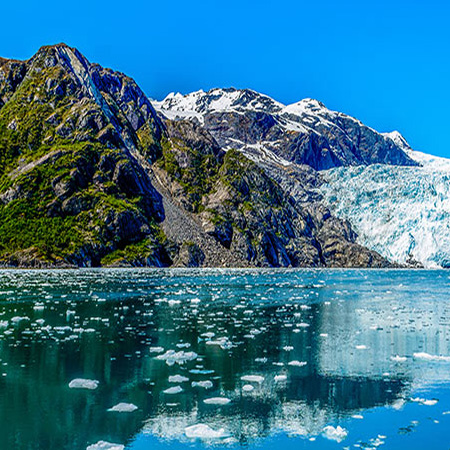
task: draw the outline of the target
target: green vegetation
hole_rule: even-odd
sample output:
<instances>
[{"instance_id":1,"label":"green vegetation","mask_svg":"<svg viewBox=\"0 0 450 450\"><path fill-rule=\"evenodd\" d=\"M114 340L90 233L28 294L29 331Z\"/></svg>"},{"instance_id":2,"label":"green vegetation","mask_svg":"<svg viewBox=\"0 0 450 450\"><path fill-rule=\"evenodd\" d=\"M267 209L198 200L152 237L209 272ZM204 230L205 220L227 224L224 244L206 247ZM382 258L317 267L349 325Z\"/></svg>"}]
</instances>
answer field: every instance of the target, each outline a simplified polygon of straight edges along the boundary
<instances>
[{"instance_id":1,"label":"green vegetation","mask_svg":"<svg viewBox=\"0 0 450 450\"><path fill-rule=\"evenodd\" d=\"M219 163L214 154L199 151L185 145L183 141L174 138L170 139L163 138L162 143L162 157L159 164L166 170L170 177L178 182L182 187L189 201L192 205L194 212L201 212L204 208L202 204L202 198L211 191L218 176ZM185 163L182 168L180 161L182 159Z\"/></svg>"}]
</instances>

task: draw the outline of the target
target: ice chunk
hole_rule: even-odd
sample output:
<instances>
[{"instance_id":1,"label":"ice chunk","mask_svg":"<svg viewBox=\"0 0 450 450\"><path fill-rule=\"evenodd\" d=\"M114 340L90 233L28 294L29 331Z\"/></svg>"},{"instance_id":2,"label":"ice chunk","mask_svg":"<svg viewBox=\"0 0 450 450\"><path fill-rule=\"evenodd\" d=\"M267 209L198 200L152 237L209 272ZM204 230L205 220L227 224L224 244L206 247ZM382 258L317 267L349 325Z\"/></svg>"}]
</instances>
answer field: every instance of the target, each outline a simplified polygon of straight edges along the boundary
<instances>
[{"instance_id":1,"label":"ice chunk","mask_svg":"<svg viewBox=\"0 0 450 450\"><path fill-rule=\"evenodd\" d=\"M274 376L274 380L275 382L279 382L286 381L287 380L287 376L285 375L276 375Z\"/></svg>"},{"instance_id":2,"label":"ice chunk","mask_svg":"<svg viewBox=\"0 0 450 450\"><path fill-rule=\"evenodd\" d=\"M168 381L171 383L179 383L189 381L189 378L185 377L181 375L172 375L174 376L169 376Z\"/></svg>"},{"instance_id":3,"label":"ice chunk","mask_svg":"<svg viewBox=\"0 0 450 450\"><path fill-rule=\"evenodd\" d=\"M289 366L302 367L307 365L307 362L303 361L293 360L288 363Z\"/></svg>"},{"instance_id":4,"label":"ice chunk","mask_svg":"<svg viewBox=\"0 0 450 450\"><path fill-rule=\"evenodd\" d=\"M223 397L214 397L212 398L204 399L204 403L210 405L226 405L230 403L231 401L230 399Z\"/></svg>"},{"instance_id":5,"label":"ice chunk","mask_svg":"<svg viewBox=\"0 0 450 450\"><path fill-rule=\"evenodd\" d=\"M164 348L162 347L150 347L149 350L150 353L162 353L164 350Z\"/></svg>"},{"instance_id":6,"label":"ice chunk","mask_svg":"<svg viewBox=\"0 0 450 450\"><path fill-rule=\"evenodd\" d=\"M120 444L111 443L106 441L100 441L95 444L89 445L86 450L124 450L125 446Z\"/></svg>"},{"instance_id":7,"label":"ice chunk","mask_svg":"<svg viewBox=\"0 0 450 450\"><path fill-rule=\"evenodd\" d=\"M197 387L195 386L201 387L207 389L209 389L213 387L213 383L211 381L207 380L205 381L197 381L199 382L193 381L191 384L192 387Z\"/></svg>"},{"instance_id":8,"label":"ice chunk","mask_svg":"<svg viewBox=\"0 0 450 450\"><path fill-rule=\"evenodd\" d=\"M391 361L396 362L403 362L407 361L407 357L403 357L398 355L390 357Z\"/></svg>"},{"instance_id":9,"label":"ice chunk","mask_svg":"<svg viewBox=\"0 0 450 450\"><path fill-rule=\"evenodd\" d=\"M188 438L195 439L218 439L223 438L228 436L223 428L216 430L213 429L209 426L205 424L197 424L185 428L185 434Z\"/></svg>"},{"instance_id":10,"label":"ice chunk","mask_svg":"<svg viewBox=\"0 0 450 450\"><path fill-rule=\"evenodd\" d=\"M120 403L108 409L107 411L112 412L132 412L138 409L139 408L135 405L131 403Z\"/></svg>"},{"instance_id":11,"label":"ice chunk","mask_svg":"<svg viewBox=\"0 0 450 450\"><path fill-rule=\"evenodd\" d=\"M433 355L423 352L417 352L419 353L414 353L413 356L415 359L429 361L438 361L449 362L450 360L450 356Z\"/></svg>"},{"instance_id":12,"label":"ice chunk","mask_svg":"<svg viewBox=\"0 0 450 450\"><path fill-rule=\"evenodd\" d=\"M243 381L252 382L261 383L264 381L264 377L263 376L255 375L244 375L246 376L242 376L241 379Z\"/></svg>"},{"instance_id":13,"label":"ice chunk","mask_svg":"<svg viewBox=\"0 0 450 450\"><path fill-rule=\"evenodd\" d=\"M156 356L156 359L163 360L170 366L176 363L181 365L188 361L194 360L199 356L195 352L191 351L192 352L188 352L182 351L176 352L173 350L167 350L164 354Z\"/></svg>"},{"instance_id":14,"label":"ice chunk","mask_svg":"<svg viewBox=\"0 0 450 450\"><path fill-rule=\"evenodd\" d=\"M328 439L331 440L335 441L339 443L344 440L347 436L348 435L348 431L340 426L334 427L330 425L323 428L323 436Z\"/></svg>"},{"instance_id":15,"label":"ice chunk","mask_svg":"<svg viewBox=\"0 0 450 450\"><path fill-rule=\"evenodd\" d=\"M72 380L69 384L69 388L78 389L83 389L94 390L98 388L99 382L98 380L93 380L87 379L77 378Z\"/></svg>"},{"instance_id":16,"label":"ice chunk","mask_svg":"<svg viewBox=\"0 0 450 450\"><path fill-rule=\"evenodd\" d=\"M418 397L415 398L411 398L411 401L417 403L419 403L426 406L433 406L437 404L439 400L435 399L426 399Z\"/></svg>"},{"instance_id":17,"label":"ice chunk","mask_svg":"<svg viewBox=\"0 0 450 450\"><path fill-rule=\"evenodd\" d=\"M181 386L173 386L163 391L163 393L168 394L177 394L183 392L183 390Z\"/></svg>"}]
</instances>

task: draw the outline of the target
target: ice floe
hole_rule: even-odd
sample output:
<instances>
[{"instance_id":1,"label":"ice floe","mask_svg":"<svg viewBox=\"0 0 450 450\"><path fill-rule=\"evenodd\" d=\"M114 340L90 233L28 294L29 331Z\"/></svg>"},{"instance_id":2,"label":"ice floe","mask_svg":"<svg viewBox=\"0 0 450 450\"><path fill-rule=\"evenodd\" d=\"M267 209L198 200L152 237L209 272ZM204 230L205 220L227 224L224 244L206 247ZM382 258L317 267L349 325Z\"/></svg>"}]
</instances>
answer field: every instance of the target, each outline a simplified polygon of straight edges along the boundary
<instances>
[{"instance_id":1,"label":"ice floe","mask_svg":"<svg viewBox=\"0 0 450 450\"><path fill-rule=\"evenodd\" d=\"M167 350L164 354L156 356L156 359L163 360L170 366L176 364L182 365L187 362L195 360L199 356L194 351L189 352L181 351L177 352L173 350Z\"/></svg>"},{"instance_id":2,"label":"ice floe","mask_svg":"<svg viewBox=\"0 0 450 450\"><path fill-rule=\"evenodd\" d=\"M434 355L429 354L424 352L419 352L413 354L414 359L428 361L435 361L450 362L450 356Z\"/></svg>"},{"instance_id":3,"label":"ice floe","mask_svg":"<svg viewBox=\"0 0 450 450\"><path fill-rule=\"evenodd\" d=\"M123 403L119 403L112 407L107 410L107 411L112 412L133 412L137 410L138 408L137 406L131 403L127 403L121 402Z\"/></svg>"},{"instance_id":4,"label":"ice floe","mask_svg":"<svg viewBox=\"0 0 450 450\"><path fill-rule=\"evenodd\" d=\"M223 438L228 436L223 428L216 430L213 429L209 426L205 424L197 424L185 428L185 433L186 437L193 439L203 439L207 440L212 439L218 439Z\"/></svg>"},{"instance_id":5,"label":"ice floe","mask_svg":"<svg viewBox=\"0 0 450 450\"><path fill-rule=\"evenodd\" d=\"M223 397L215 397L211 398L205 399L202 401L206 404L211 405L226 405L230 403L231 401L230 399Z\"/></svg>"},{"instance_id":6,"label":"ice floe","mask_svg":"<svg viewBox=\"0 0 450 450\"><path fill-rule=\"evenodd\" d=\"M79 378L77 378L72 380L69 384L69 388L76 389L83 389L94 390L98 388L99 382L98 380L85 379Z\"/></svg>"},{"instance_id":7,"label":"ice floe","mask_svg":"<svg viewBox=\"0 0 450 450\"><path fill-rule=\"evenodd\" d=\"M95 444L90 445L85 449L88 450L124 450L125 446L120 444L111 443L106 441L100 441Z\"/></svg>"},{"instance_id":8,"label":"ice floe","mask_svg":"<svg viewBox=\"0 0 450 450\"><path fill-rule=\"evenodd\" d=\"M323 428L323 436L328 439L331 440L338 442L338 443L343 441L347 437L348 433L348 431L340 426L339 425L335 427L330 425L329 425Z\"/></svg>"},{"instance_id":9,"label":"ice floe","mask_svg":"<svg viewBox=\"0 0 450 450\"><path fill-rule=\"evenodd\" d=\"M183 388L180 386L175 386L168 388L163 391L163 393L171 395L173 394L177 394L183 392Z\"/></svg>"}]
</instances>

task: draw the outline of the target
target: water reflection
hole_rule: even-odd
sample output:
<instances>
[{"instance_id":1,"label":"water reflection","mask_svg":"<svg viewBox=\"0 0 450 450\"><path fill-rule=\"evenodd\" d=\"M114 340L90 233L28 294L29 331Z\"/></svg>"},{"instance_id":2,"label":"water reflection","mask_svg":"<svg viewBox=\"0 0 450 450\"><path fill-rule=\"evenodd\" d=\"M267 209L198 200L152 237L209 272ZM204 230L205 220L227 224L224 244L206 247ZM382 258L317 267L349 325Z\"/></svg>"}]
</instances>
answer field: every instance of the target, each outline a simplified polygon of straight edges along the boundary
<instances>
[{"instance_id":1,"label":"water reflection","mask_svg":"<svg viewBox=\"0 0 450 450\"><path fill-rule=\"evenodd\" d=\"M101 440L132 446L136 436L156 436L161 439L191 442L190 427L201 424L220 435L219 442L231 445L245 445L279 433L314 438L322 433L326 425L337 426L342 420L379 406L399 407L419 385L449 379L449 364L412 356L419 353L431 356L449 355L449 327L448 278L445 272L395 271L209 271L94 270L90 271L20 272L0 271L0 449L82 449ZM76 378L99 380L98 389L69 389L69 382ZM138 406L135 412L112 412L106 410L122 402Z\"/></svg>"}]
</instances>

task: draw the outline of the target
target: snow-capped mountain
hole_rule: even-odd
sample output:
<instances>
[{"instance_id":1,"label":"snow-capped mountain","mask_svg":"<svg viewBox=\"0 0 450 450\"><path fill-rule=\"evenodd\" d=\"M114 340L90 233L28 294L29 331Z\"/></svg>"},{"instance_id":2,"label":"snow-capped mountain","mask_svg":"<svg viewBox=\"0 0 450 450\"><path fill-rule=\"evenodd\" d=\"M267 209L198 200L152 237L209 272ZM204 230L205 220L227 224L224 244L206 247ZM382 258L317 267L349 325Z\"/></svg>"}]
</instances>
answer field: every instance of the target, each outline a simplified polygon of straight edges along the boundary
<instances>
[{"instance_id":1,"label":"snow-capped mountain","mask_svg":"<svg viewBox=\"0 0 450 450\"><path fill-rule=\"evenodd\" d=\"M309 186L308 201L315 190L322 198L321 202L338 218L348 220L358 235L357 242L394 262L405 264L420 264L426 267L450 267L450 161L414 151L399 132L379 133L356 119L342 113L329 110L318 100L306 99L286 106L265 95L249 90L215 89L208 92L199 91L187 95L169 94L162 102L154 102L155 109L172 120L186 119L196 121L209 131L223 149L236 148L265 169L296 200L305 195L304 185L305 173L301 168L306 164L321 172Z\"/></svg>"},{"instance_id":2,"label":"snow-capped mountain","mask_svg":"<svg viewBox=\"0 0 450 450\"><path fill-rule=\"evenodd\" d=\"M360 121L342 113L330 110L317 100L305 99L293 104L285 106L267 96L248 89L241 90L231 89L214 89L207 92L199 91L186 95L170 93L162 102L153 102L155 108L168 118L196 120L210 132L222 148L236 148L254 160L271 158L274 162L286 165L292 162L299 164L306 164L318 170L341 166L381 163L399 165L417 165L414 161L406 155L401 146L394 140L364 125Z\"/></svg>"}]
</instances>

